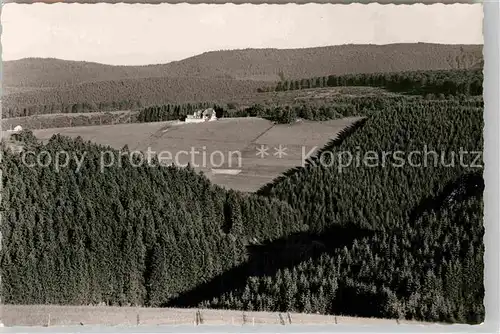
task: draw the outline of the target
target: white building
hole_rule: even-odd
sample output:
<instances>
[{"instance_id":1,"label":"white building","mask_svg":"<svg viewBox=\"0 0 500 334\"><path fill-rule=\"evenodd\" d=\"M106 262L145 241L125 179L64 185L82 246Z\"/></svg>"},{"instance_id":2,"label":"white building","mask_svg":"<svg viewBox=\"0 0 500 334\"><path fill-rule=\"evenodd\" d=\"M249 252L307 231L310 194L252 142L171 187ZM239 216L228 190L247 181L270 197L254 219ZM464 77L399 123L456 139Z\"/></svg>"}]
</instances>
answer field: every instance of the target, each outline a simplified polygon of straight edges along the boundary
<instances>
[{"instance_id":1,"label":"white building","mask_svg":"<svg viewBox=\"0 0 500 334\"><path fill-rule=\"evenodd\" d=\"M215 111L213 108L209 108L204 110L199 110L193 113L193 115L187 115L186 119L185 120L186 123L200 123L209 121L213 121L217 120Z\"/></svg>"},{"instance_id":2,"label":"white building","mask_svg":"<svg viewBox=\"0 0 500 334\"><path fill-rule=\"evenodd\" d=\"M22 130L22 126L18 125L13 128L12 129L12 125L11 124L10 129L7 129L6 132L8 133L12 133L21 132Z\"/></svg>"}]
</instances>

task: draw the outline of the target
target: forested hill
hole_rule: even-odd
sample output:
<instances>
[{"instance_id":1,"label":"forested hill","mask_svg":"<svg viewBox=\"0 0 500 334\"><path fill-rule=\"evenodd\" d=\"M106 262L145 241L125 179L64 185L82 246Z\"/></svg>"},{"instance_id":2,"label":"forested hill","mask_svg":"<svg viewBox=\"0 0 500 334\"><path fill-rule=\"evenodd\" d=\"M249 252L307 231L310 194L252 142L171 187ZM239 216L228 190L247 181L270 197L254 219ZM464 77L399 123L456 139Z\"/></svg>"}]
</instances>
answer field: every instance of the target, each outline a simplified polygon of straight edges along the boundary
<instances>
[{"instance_id":1,"label":"forested hill","mask_svg":"<svg viewBox=\"0 0 500 334\"><path fill-rule=\"evenodd\" d=\"M332 223L345 226L355 225L364 228L375 229L394 228L411 219L412 212L426 196L433 197L443 190L444 186L461 175L477 168L472 166L472 154L465 158L463 167L458 160L458 153L461 149L470 152L482 151L483 108L473 102L447 100L443 101L425 101L422 100L393 106L387 105L383 112L374 113L349 137L340 144L327 146L328 151L332 152L333 159L328 154L322 157L330 159L320 164L312 159L307 167L260 189L259 194L271 196L287 201L295 208L301 211L305 223L314 230L321 231L329 227ZM365 156L370 155L365 152L377 152L376 161L381 162L372 166L360 162ZM419 152L419 157L410 164L408 156L403 155L403 161L392 153L399 152ZM345 164L347 159L340 160L345 152L351 153L353 163L341 168L341 163ZM421 156L424 151L436 153L425 159ZM381 152L391 153L382 164Z\"/></svg>"},{"instance_id":2,"label":"forested hill","mask_svg":"<svg viewBox=\"0 0 500 334\"><path fill-rule=\"evenodd\" d=\"M302 230L303 226L297 214L285 203L272 199L228 191L210 183L208 179L198 174L192 168L159 167L156 160L140 165L126 154L127 150L118 151L77 139L55 136L45 145L41 145L29 132L14 136L29 150L53 154L64 152L83 160L82 168L77 171L74 159L68 167L57 170L53 165L47 168L22 164L20 155L12 155L2 147L2 153L6 153L2 163L4 186L2 208L5 212L2 226L3 246L1 250L2 295L4 302L23 304L93 304L103 302L111 304L159 305L188 289L193 288L247 260L244 247L250 242L281 238ZM111 152L117 157L112 167L101 169L100 159L103 151Z\"/></svg>"},{"instance_id":3,"label":"forested hill","mask_svg":"<svg viewBox=\"0 0 500 334\"><path fill-rule=\"evenodd\" d=\"M166 64L143 66L114 66L85 62L33 58L4 62L4 87L9 91L15 92L17 88L28 89L69 85L88 82L159 77L194 77L257 80L271 81L296 79L334 74L410 71L415 70L463 69L480 66L482 59L482 45L449 45L417 43L413 44L367 45L348 45L295 49L253 49L218 51L209 52L179 61Z\"/></svg>"},{"instance_id":4,"label":"forested hill","mask_svg":"<svg viewBox=\"0 0 500 334\"><path fill-rule=\"evenodd\" d=\"M437 321L481 322L484 316L482 193L484 185L482 178L482 159L468 154L460 164L458 153L462 150L469 153L482 151L483 108L467 103L452 101L415 102L384 107L383 112L374 113L349 134L325 147L321 156L326 159L312 159L306 167L291 171L271 185L262 189L259 193L286 201L301 213L304 223L309 226L309 237L302 237L303 247L270 243L269 250L276 263L287 263L294 253L299 263L270 268L250 271L245 280L232 290L204 295L198 289L178 300L190 305L200 302L206 306L230 308L238 307L282 311L290 310L363 316L400 317ZM258 267L259 259L256 255L249 268ZM345 155L349 152L353 155L351 165ZM411 152L419 156L410 163ZM215 288L221 281L212 283Z\"/></svg>"},{"instance_id":5,"label":"forested hill","mask_svg":"<svg viewBox=\"0 0 500 334\"><path fill-rule=\"evenodd\" d=\"M29 168L20 155L2 146L3 210L1 264L3 302L19 304L78 304L200 306L249 310L287 311L417 319L421 320L478 323L484 320L482 190L482 158L472 153L482 151L483 104L474 100L388 100L385 106L323 149L325 160L312 159L306 167L291 171L257 194L247 195L215 186L189 168L135 166L125 155L121 163L100 172L101 158L109 148L74 139L55 136L44 146L26 132L13 136L44 161ZM53 164L42 167L61 150L79 158L86 154L82 167L77 169L76 161L58 171ZM350 151L354 160L339 170L338 156ZM435 152L425 161L423 151ZM458 152L468 152L462 160Z\"/></svg>"},{"instance_id":6,"label":"forested hill","mask_svg":"<svg viewBox=\"0 0 500 334\"><path fill-rule=\"evenodd\" d=\"M28 116L39 114L45 114L57 112L67 113L72 112L110 110L116 110L122 108L129 108L176 102L181 103L197 101L210 101L215 102L234 99L249 92L255 91L264 84L264 82L223 79L191 78L149 78L145 79L134 79L86 83L65 87L36 90L15 93L5 96L3 102L3 111L4 117Z\"/></svg>"}]
</instances>

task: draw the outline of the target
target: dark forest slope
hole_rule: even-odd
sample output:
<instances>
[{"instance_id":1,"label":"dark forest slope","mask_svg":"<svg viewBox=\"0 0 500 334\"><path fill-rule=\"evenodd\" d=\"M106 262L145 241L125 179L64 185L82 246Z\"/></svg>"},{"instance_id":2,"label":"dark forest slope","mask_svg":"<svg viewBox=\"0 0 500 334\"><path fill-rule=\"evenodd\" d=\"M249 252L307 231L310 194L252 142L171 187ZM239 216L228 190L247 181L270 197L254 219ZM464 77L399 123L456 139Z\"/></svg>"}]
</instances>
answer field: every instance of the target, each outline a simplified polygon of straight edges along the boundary
<instances>
[{"instance_id":1,"label":"dark forest slope","mask_svg":"<svg viewBox=\"0 0 500 334\"><path fill-rule=\"evenodd\" d=\"M276 200L228 191L212 184L189 168L159 167L145 163L141 165L125 156L118 164L118 151L86 142L55 136L45 145L40 144L27 133L21 135L26 149L31 149L38 154L43 150L53 155L62 151L83 159L82 167L78 170L74 161L69 166L58 171L53 167L29 167L21 162L21 156L7 153L2 162L4 188L2 206L3 211L1 267L3 301L7 303L30 304L95 304L103 302L114 305L157 305L226 271L246 260L245 245L251 240L265 240L283 237L303 228L298 216L286 203L280 203ZM100 160L104 151L114 154L116 159L112 167L102 170ZM110 155L104 154L109 163Z\"/></svg>"},{"instance_id":2,"label":"dark forest slope","mask_svg":"<svg viewBox=\"0 0 500 334\"><path fill-rule=\"evenodd\" d=\"M222 308L240 308L251 310L287 311L291 310L309 313L321 313L390 318L420 319L430 321L481 323L484 319L483 254L483 209L482 194L484 184L480 173L471 173L451 181L441 193L424 201L426 207L415 219L404 222L400 228L370 234L359 230L332 228L318 236L302 237L302 245L277 247L274 241L267 247L273 250L273 258L278 260L301 249L305 254L294 257L298 263L289 260L271 270L257 257L253 257L252 265L260 270L246 268L246 274L240 282L229 280L235 288L218 295L212 290L211 295L185 294L193 300L208 297L201 305Z\"/></svg>"},{"instance_id":3,"label":"dark forest slope","mask_svg":"<svg viewBox=\"0 0 500 334\"><path fill-rule=\"evenodd\" d=\"M475 156L471 152L482 152L483 108L460 101L428 101L420 100L413 103L388 106L381 112L372 114L353 135L339 145L329 145L319 159L312 159L310 164L271 186L264 187L259 194L274 196L288 202L302 213L304 221L312 230L321 231L333 224L344 226L356 226L376 230L396 227L411 218L411 212L426 195L432 197L441 191L445 184L477 166L471 166ZM460 158L460 151L470 152Z\"/></svg>"},{"instance_id":4,"label":"dark forest slope","mask_svg":"<svg viewBox=\"0 0 500 334\"><path fill-rule=\"evenodd\" d=\"M300 212L309 229L307 233L299 233L287 238L287 242L271 241L253 254L251 263L232 274L241 280L219 277L208 285L204 295L199 288L182 296L174 302L193 305L254 310L314 312L363 316L402 317L433 321L481 322L484 316L483 259L482 193L483 189L481 152L482 148L482 108L452 101L436 102L417 101L413 103L385 107L385 111L373 114L364 122L357 124L340 139L328 144L320 154L324 159L312 159L307 167L292 171L259 193L284 200ZM346 153L351 153L353 160L349 165ZM231 282L230 290L219 282ZM384 163L383 153L389 153ZM215 290L216 285L225 289Z\"/></svg>"},{"instance_id":5,"label":"dark forest slope","mask_svg":"<svg viewBox=\"0 0 500 334\"><path fill-rule=\"evenodd\" d=\"M66 87L51 88L40 90L34 90L21 93L15 93L5 96L3 102L3 111L4 117L11 117L28 116L38 114L48 114L58 112L72 112L126 109L154 104L177 103L208 101L216 102L231 99L257 90L264 82L224 79L190 78L147 78L145 79L132 79L113 81L106 81L80 84Z\"/></svg>"},{"instance_id":6,"label":"dark forest slope","mask_svg":"<svg viewBox=\"0 0 500 334\"><path fill-rule=\"evenodd\" d=\"M41 89L10 94L4 97L3 110L4 117L23 117L43 114L88 112L118 110L125 110L147 106L161 105L174 102L178 103L195 102L226 103L238 101L266 101L279 101L281 91L295 91L303 89L322 89L326 87L347 87L351 86L376 87L401 94L424 95L427 99L440 98L464 98L470 95L478 96L482 94L483 72L479 69L468 69L466 70L453 70L351 74L347 75L332 75L305 79L280 81L276 86L259 87L263 82L248 80L198 78L191 77L181 78L160 78L132 79L78 84L73 86ZM300 93L290 94L295 103ZM311 119L303 112L299 117ZM319 96L324 93L316 91ZM326 94L321 97L325 101Z\"/></svg>"}]
</instances>

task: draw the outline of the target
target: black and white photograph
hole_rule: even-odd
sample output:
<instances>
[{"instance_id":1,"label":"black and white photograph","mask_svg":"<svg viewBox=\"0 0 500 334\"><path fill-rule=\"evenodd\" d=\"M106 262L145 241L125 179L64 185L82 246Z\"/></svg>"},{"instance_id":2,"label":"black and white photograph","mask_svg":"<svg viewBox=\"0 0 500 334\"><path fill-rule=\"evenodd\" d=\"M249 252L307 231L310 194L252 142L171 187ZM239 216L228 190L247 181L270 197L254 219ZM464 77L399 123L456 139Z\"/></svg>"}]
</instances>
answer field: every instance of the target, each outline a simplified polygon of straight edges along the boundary
<instances>
[{"instance_id":1,"label":"black and white photograph","mask_svg":"<svg viewBox=\"0 0 500 334\"><path fill-rule=\"evenodd\" d=\"M379 325L482 324L485 318L484 199L483 4L392 5L388 4L179 4L83 3L2 4L1 191L1 326L87 328L94 326L189 326L191 330L214 325L254 327L265 325L330 325Z\"/></svg>"}]
</instances>

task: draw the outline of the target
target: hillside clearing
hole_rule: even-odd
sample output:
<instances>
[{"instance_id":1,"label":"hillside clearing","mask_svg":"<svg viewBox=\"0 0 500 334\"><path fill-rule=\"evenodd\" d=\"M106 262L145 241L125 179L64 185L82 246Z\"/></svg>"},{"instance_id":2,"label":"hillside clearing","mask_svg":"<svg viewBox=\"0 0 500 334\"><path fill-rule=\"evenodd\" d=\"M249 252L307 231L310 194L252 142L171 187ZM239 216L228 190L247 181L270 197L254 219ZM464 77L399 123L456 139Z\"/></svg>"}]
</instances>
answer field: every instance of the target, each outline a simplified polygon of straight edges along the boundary
<instances>
[{"instance_id":1,"label":"hillside clearing","mask_svg":"<svg viewBox=\"0 0 500 334\"><path fill-rule=\"evenodd\" d=\"M347 118L322 122L300 121L290 125L274 123L260 118L247 117L226 119L200 124L184 124L173 121L149 123L91 126L35 130L33 134L45 141L57 133L72 137L80 136L86 140L120 149L127 145L131 151L139 150L145 152L149 149L153 152L166 152L180 164L190 163L196 170L201 171L216 184L238 190L251 192L256 190L290 168L302 165L304 157L320 148L341 131L359 118ZM241 173L235 175L212 173L212 168L233 169L241 169ZM278 153L281 144L283 154ZM191 154L192 150L199 153ZM264 150L261 156L259 150Z\"/></svg>"}]
</instances>

